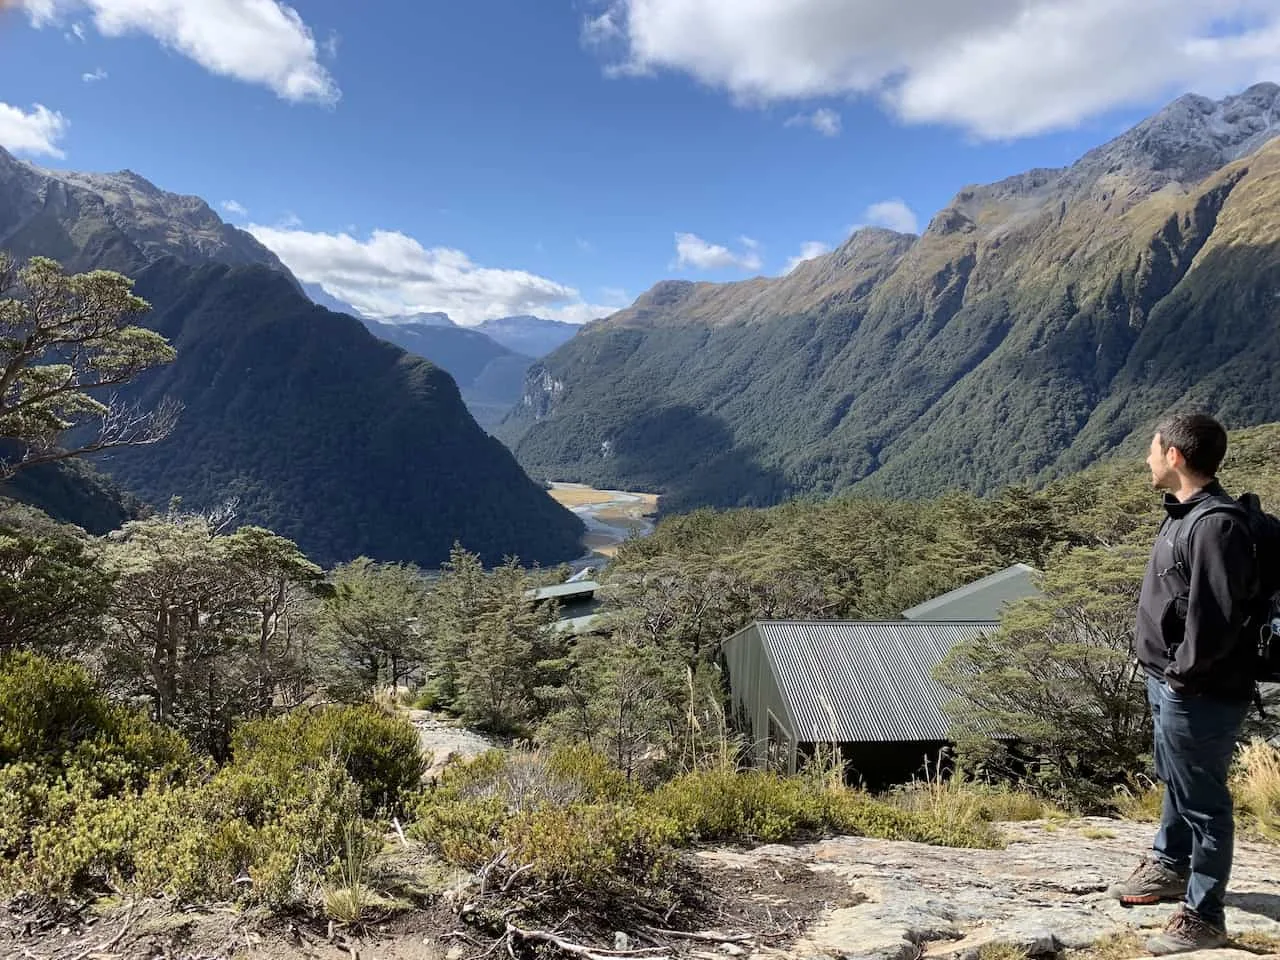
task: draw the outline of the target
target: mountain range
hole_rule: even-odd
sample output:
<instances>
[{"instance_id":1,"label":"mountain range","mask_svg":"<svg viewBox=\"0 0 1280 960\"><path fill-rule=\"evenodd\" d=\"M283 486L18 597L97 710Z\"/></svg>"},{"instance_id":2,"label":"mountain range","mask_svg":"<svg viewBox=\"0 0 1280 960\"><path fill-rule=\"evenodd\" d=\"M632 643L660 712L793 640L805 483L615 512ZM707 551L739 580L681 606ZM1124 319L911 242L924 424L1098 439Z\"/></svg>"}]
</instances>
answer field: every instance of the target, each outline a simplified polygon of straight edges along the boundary
<instances>
[{"instance_id":1,"label":"mountain range","mask_svg":"<svg viewBox=\"0 0 1280 960\"><path fill-rule=\"evenodd\" d=\"M520 400L525 379L535 359L511 351L477 329L420 322L416 320L385 322L360 318L366 329L381 339L397 345L413 355L427 359L449 373L457 383L466 406L478 423L488 429L495 428Z\"/></svg>"},{"instance_id":2,"label":"mountain range","mask_svg":"<svg viewBox=\"0 0 1280 960\"><path fill-rule=\"evenodd\" d=\"M134 173L84 174L39 169L0 150L0 246L18 257L51 256L72 271L112 268L136 279L136 291L153 305L141 322L165 335L178 350L175 363L142 376L126 393L148 405L170 397L183 405L175 434L152 447L115 450L96 463L140 498L160 508L178 496L186 508L205 509L235 497L241 521L266 526L295 540L316 561L327 564L365 555L381 560L438 564L456 540L493 563L508 555L546 564L578 555L582 524L526 476L505 448L484 433L468 413L453 379L442 369L374 337L353 318L313 304L280 260L250 235L224 223L203 200L166 193Z\"/></svg>"},{"instance_id":3,"label":"mountain range","mask_svg":"<svg viewBox=\"0 0 1280 960\"><path fill-rule=\"evenodd\" d=\"M553 351L573 337L579 326L532 316L515 316L486 321L475 327L456 326L446 313L434 312L384 318L373 318L331 295L320 284L303 284L304 291L317 304L358 318L371 333L443 368L456 380L468 409L483 428L490 429L499 425L522 395L525 378L535 359Z\"/></svg>"},{"instance_id":4,"label":"mountain range","mask_svg":"<svg viewBox=\"0 0 1280 960\"><path fill-rule=\"evenodd\" d=\"M626 309L594 324L530 369L521 404L499 429L533 475L662 493L665 511L704 505L768 504L795 495L855 490L926 496L957 486L982 492L1013 482L1043 480L1116 451L1144 446L1156 416L1175 407L1206 407L1236 426L1280 419L1280 86L1268 82L1221 100L1188 95L1067 168L1034 170L996 183L962 189L919 236L878 229L858 230L834 253L801 263L788 275L729 284L663 282Z\"/></svg>"},{"instance_id":5,"label":"mountain range","mask_svg":"<svg viewBox=\"0 0 1280 960\"><path fill-rule=\"evenodd\" d=\"M475 328L511 351L535 358L540 358L549 354L571 340L580 329L579 325L528 315L522 315L485 320Z\"/></svg>"}]
</instances>

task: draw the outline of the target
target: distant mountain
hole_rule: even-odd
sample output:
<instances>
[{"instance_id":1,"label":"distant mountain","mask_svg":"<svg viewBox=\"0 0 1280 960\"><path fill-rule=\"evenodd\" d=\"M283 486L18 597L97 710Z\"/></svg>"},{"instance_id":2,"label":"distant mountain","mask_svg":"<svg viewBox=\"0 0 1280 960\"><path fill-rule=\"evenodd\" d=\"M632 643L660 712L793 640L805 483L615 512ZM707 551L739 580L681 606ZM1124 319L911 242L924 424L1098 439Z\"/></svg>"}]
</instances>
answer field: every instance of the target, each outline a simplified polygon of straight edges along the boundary
<instances>
[{"instance_id":1,"label":"distant mountain","mask_svg":"<svg viewBox=\"0 0 1280 960\"><path fill-rule=\"evenodd\" d=\"M164 192L137 174L127 170L113 174L79 173L47 170L19 160L0 147L0 247L21 258L39 254L56 259L72 273L101 267L130 275L167 256L191 266L214 260L232 265L262 265L294 279L278 258L249 234L223 222L203 199Z\"/></svg>"},{"instance_id":2,"label":"distant mountain","mask_svg":"<svg viewBox=\"0 0 1280 960\"><path fill-rule=\"evenodd\" d=\"M426 312L416 314L383 318L381 322L388 324L401 325L410 325L420 327L434 327L453 328L457 326L446 312Z\"/></svg>"},{"instance_id":3,"label":"distant mountain","mask_svg":"<svg viewBox=\"0 0 1280 960\"><path fill-rule=\"evenodd\" d=\"M455 326L412 322L384 322L363 318L364 326L376 336L399 346L413 355L427 359L448 372L458 384L464 401L481 427L494 428L521 398L524 381L533 359L510 351L479 331Z\"/></svg>"},{"instance_id":4,"label":"distant mountain","mask_svg":"<svg viewBox=\"0 0 1280 960\"><path fill-rule=\"evenodd\" d=\"M316 561L327 564L360 556L433 565L445 559L455 540L494 563L509 555L547 564L577 556L582 524L525 475L506 449L476 426L448 373L370 335L356 320L310 303L296 280L274 255L252 237L222 222L202 200L165 193L131 172L109 175L46 172L0 151L0 245L21 257L43 253L76 271L104 267L128 273L154 308L142 322L166 335L178 350L175 363L143 376L126 394L148 404L170 397L184 405L175 435L152 447L115 450L99 459L100 468L151 504L164 506L173 495L195 510L238 497L241 521L265 525L297 541ZM54 490L65 478L33 473L19 477L31 502L72 501L78 493Z\"/></svg>"},{"instance_id":5,"label":"distant mountain","mask_svg":"<svg viewBox=\"0 0 1280 960\"><path fill-rule=\"evenodd\" d=\"M303 291L312 302L333 312L342 313L358 318L363 316L354 306L331 295L320 284L303 282L301 286Z\"/></svg>"},{"instance_id":6,"label":"distant mountain","mask_svg":"<svg viewBox=\"0 0 1280 960\"><path fill-rule=\"evenodd\" d=\"M536 358L540 358L552 352L573 338L580 328L578 325L531 316L513 316L485 321L474 328L487 335L513 352Z\"/></svg>"},{"instance_id":7,"label":"distant mountain","mask_svg":"<svg viewBox=\"0 0 1280 960\"><path fill-rule=\"evenodd\" d=\"M330 295L318 284L303 284L303 290L314 303L355 317L374 335L442 368L455 379L468 409L479 425L488 430L496 429L520 398L525 378L534 359L513 352L478 330L459 327L444 312L432 312L378 320L363 314L353 306Z\"/></svg>"},{"instance_id":8,"label":"distant mountain","mask_svg":"<svg viewBox=\"0 0 1280 960\"><path fill-rule=\"evenodd\" d=\"M980 491L1075 469L1118 447L1143 447L1157 415L1178 405L1206 406L1237 426L1280 419L1280 88L1262 84L1222 101L1187 96L1066 169L1036 170L990 185L963 189L918 238L879 230L858 231L835 253L803 263L786 277L725 284L670 282L657 285L628 309L594 324L531 369L521 405L501 430L518 439L517 456L534 475L665 493L663 508L771 503L796 494L859 490L927 495L958 486Z\"/></svg>"}]
</instances>

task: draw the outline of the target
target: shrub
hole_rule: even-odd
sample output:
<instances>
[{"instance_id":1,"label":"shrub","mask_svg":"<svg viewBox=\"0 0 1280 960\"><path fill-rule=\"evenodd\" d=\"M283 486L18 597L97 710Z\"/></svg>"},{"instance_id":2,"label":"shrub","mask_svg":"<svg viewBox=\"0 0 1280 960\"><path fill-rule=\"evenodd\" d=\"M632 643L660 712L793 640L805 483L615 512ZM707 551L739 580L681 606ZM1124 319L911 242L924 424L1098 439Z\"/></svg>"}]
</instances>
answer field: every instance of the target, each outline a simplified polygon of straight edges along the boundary
<instances>
[{"instance_id":1,"label":"shrub","mask_svg":"<svg viewBox=\"0 0 1280 960\"><path fill-rule=\"evenodd\" d=\"M802 781L756 770L739 772L728 766L688 773L659 787L648 799L648 806L678 823L685 842L751 841L776 842L806 832L817 831L826 825L826 804L823 792L810 788Z\"/></svg>"},{"instance_id":2,"label":"shrub","mask_svg":"<svg viewBox=\"0 0 1280 960\"><path fill-rule=\"evenodd\" d=\"M81 666L28 653L15 653L0 660L0 767L16 763L28 765L28 775L45 779L74 772L74 777L96 781L95 795L103 796L128 788L137 788L154 779L173 780L186 775L195 763L189 747L180 735L148 720L141 712L109 703Z\"/></svg>"},{"instance_id":3,"label":"shrub","mask_svg":"<svg viewBox=\"0 0 1280 960\"><path fill-rule=\"evenodd\" d=\"M548 804L564 806L572 803L605 800L620 800L634 795L635 789L607 759L585 747L559 748L549 753L506 753L493 749L467 763L454 763L446 766L436 791L437 798L478 800L498 799L507 810L518 811Z\"/></svg>"},{"instance_id":4,"label":"shrub","mask_svg":"<svg viewBox=\"0 0 1280 960\"><path fill-rule=\"evenodd\" d=\"M19 653L0 664L0 891L28 890L60 898L128 884L141 895L165 894L185 899L233 899L277 907L313 895L354 831L369 833L362 812L396 808L416 785L421 770L416 736L407 725L368 710L335 710L251 724L236 739L241 748L232 763L215 772L209 762L196 762L183 738L132 711L106 702L80 667Z\"/></svg>"},{"instance_id":5,"label":"shrub","mask_svg":"<svg viewBox=\"0 0 1280 960\"><path fill-rule=\"evenodd\" d=\"M678 836L678 825L652 811L627 804L591 803L563 807L547 806L517 814L504 824L497 841L515 864L531 864L531 871L541 880L556 887L606 888L620 881L659 885L674 861L674 851Z\"/></svg>"},{"instance_id":6,"label":"shrub","mask_svg":"<svg viewBox=\"0 0 1280 960\"><path fill-rule=\"evenodd\" d=\"M1238 809L1245 813L1262 834L1272 839L1280 839L1280 751L1260 739L1256 739L1241 750L1232 779L1232 789Z\"/></svg>"},{"instance_id":7,"label":"shrub","mask_svg":"<svg viewBox=\"0 0 1280 960\"><path fill-rule=\"evenodd\" d=\"M957 823L925 812L911 812L816 778L788 778L760 771L738 772L730 766L688 773L648 793L630 787L600 758L580 749L550 756L487 754L469 764L448 766L438 787L424 795L413 831L454 865L474 869L504 857L507 870L524 867L529 874L554 886L603 890L619 883L656 883L671 865L677 848L700 842L779 842L800 836L834 832L973 847L998 845L998 836L979 818Z\"/></svg>"},{"instance_id":8,"label":"shrub","mask_svg":"<svg viewBox=\"0 0 1280 960\"><path fill-rule=\"evenodd\" d=\"M239 878L248 877L252 885L242 889L243 898L277 907L312 895L322 875L338 861L348 824L360 821L361 793L338 760L328 759L269 778L261 775L261 768L233 762L193 797L196 821L207 825L207 837L189 834L190 870L175 871L169 891L188 898L217 891L225 898ZM209 880L195 871L214 874Z\"/></svg>"},{"instance_id":9,"label":"shrub","mask_svg":"<svg viewBox=\"0 0 1280 960\"><path fill-rule=\"evenodd\" d=\"M402 814L411 795L419 788L426 766L416 730L406 721L367 705L302 710L276 719L262 720L241 724L232 739L233 766L255 772L258 776L276 780L292 776L299 768L320 766L335 759L361 790L360 812L365 816Z\"/></svg>"},{"instance_id":10,"label":"shrub","mask_svg":"<svg viewBox=\"0 0 1280 960\"><path fill-rule=\"evenodd\" d=\"M106 726L107 705L84 669L75 664L56 662L31 653L14 653L0 661L0 764L24 761L55 764L82 740Z\"/></svg>"}]
</instances>

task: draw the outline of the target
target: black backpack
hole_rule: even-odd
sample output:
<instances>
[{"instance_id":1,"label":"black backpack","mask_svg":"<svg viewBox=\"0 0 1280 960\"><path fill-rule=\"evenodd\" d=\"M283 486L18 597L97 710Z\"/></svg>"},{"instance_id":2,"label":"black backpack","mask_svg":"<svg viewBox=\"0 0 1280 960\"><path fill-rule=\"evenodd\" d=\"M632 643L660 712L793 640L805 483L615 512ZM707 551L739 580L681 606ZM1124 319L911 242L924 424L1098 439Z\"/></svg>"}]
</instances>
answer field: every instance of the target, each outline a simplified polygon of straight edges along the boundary
<instances>
[{"instance_id":1,"label":"black backpack","mask_svg":"<svg viewBox=\"0 0 1280 960\"><path fill-rule=\"evenodd\" d=\"M1184 572L1189 573L1189 541L1195 524L1206 515L1225 512L1241 518L1246 524L1254 543L1258 581L1254 602L1245 625L1246 635L1256 638L1256 654L1253 673L1257 683L1280 683L1280 519L1264 511L1257 494L1245 493L1238 500L1210 499L1194 509L1180 526L1174 544L1175 558Z\"/></svg>"}]
</instances>

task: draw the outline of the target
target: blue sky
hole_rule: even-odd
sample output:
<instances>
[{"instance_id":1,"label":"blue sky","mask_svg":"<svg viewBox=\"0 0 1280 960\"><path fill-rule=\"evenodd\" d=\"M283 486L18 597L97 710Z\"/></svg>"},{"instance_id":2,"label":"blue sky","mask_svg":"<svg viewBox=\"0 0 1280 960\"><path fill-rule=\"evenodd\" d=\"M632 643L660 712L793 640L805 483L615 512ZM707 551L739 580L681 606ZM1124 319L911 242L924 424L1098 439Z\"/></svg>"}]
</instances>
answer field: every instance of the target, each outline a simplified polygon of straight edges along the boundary
<instances>
[{"instance_id":1,"label":"blue sky","mask_svg":"<svg viewBox=\"0 0 1280 960\"><path fill-rule=\"evenodd\" d=\"M1187 89L1215 95L1280 75L1280 4L1264 0L811 0L293 0L0 0L0 130L0 144L41 165L82 170L134 169L167 190L203 196L230 221L250 228L300 275L374 315L443 309L464 323L522 311L580 321L616 308L665 277L723 280L784 272L797 256L838 245L856 224L877 223L918 230L959 188L1039 166L1061 166Z\"/></svg>"}]
</instances>

